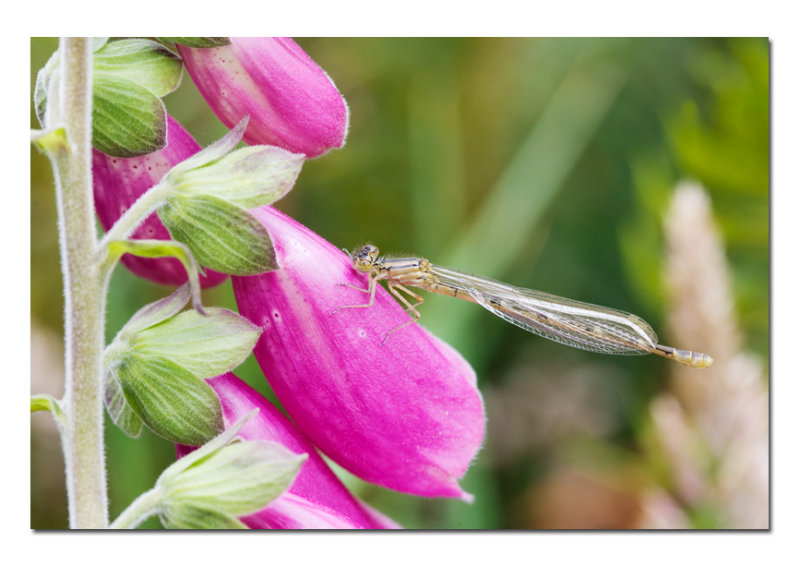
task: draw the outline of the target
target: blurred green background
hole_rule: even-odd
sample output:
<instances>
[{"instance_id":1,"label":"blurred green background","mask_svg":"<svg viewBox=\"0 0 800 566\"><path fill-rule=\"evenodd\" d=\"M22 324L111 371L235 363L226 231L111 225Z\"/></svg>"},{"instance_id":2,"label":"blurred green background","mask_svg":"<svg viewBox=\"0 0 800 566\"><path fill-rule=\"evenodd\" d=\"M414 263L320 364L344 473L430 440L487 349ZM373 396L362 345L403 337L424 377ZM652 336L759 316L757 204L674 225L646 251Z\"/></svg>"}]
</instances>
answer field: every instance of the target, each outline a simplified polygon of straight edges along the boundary
<instances>
[{"instance_id":1,"label":"blurred green background","mask_svg":"<svg viewBox=\"0 0 800 566\"><path fill-rule=\"evenodd\" d=\"M388 253L422 255L439 264L564 296L634 312L650 322L666 344L701 350L664 331L671 300L665 281L663 219L678 181L693 178L707 189L732 276L733 308L744 350L756 356L767 384L769 341L769 42L761 39L299 38L298 43L327 71L349 103L350 121L346 147L306 163L294 190L276 205L339 247L352 248L369 240ZM654 486L674 495L674 486L647 449L651 401L669 386L673 363L657 357L613 357L574 350L525 333L471 303L426 294L421 323L457 347L475 368L487 404L487 439L463 482L475 503L421 499L372 486L338 471L358 495L408 528L625 528L640 525L643 492ZM31 149L31 242L32 392L61 393L63 307L52 175L47 160ZM106 436L112 519L149 486L174 458L173 446L145 431L140 439L129 439L108 423ZM48 415L32 415L32 528L64 528L67 523L61 450ZM137 279L119 266L111 282L107 329L109 341L136 309L167 294L169 289ZM204 146L226 132L201 98L187 73L179 90L164 99L168 109ZM714 510L676 496L676 506L688 519L687 527L733 527ZM57 46L54 38L31 39L31 82ZM235 373L269 396L268 387L252 357ZM236 309L229 282L205 292L204 302ZM39 127L31 105L31 127Z\"/></svg>"}]
</instances>

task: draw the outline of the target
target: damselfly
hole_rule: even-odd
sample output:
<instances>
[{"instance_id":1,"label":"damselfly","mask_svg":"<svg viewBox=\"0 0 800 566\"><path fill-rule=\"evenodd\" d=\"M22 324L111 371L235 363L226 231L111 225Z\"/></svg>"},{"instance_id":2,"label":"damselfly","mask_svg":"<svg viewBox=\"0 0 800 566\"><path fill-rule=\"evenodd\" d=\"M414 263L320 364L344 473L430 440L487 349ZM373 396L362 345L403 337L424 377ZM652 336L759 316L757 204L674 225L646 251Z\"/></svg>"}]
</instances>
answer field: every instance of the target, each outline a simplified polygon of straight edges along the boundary
<instances>
[{"instance_id":1,"label":"damselfly","mask_svg":"<svg viewBox=\"0 0 800 566\"><path fill-rule=\"evenodd\" d=\"M380 256L377 246L367 244L351 255L354 269L368 274L369 283L367 289L356 288L369 294L369 302L362 305L346 305L338 308L372 307L378 280L386 280L389 291L402 303L413 318L387 333L384 343L390 334L418 320L421 316L416 308L425 300L405 286L415 286L436 293L462 298L480 305L501 318L526 330L548 339L583 350L611 354L634 355L655 354L695 368L706 368L714 361L709 355L657 344L657 335L649 324L637 316L617 310L568 299L533 290L520 288L484 277L469 274L436 265L423 258L389 258ZM417 301L411 305L408 298Z\"/></svg>"}]
</instances>

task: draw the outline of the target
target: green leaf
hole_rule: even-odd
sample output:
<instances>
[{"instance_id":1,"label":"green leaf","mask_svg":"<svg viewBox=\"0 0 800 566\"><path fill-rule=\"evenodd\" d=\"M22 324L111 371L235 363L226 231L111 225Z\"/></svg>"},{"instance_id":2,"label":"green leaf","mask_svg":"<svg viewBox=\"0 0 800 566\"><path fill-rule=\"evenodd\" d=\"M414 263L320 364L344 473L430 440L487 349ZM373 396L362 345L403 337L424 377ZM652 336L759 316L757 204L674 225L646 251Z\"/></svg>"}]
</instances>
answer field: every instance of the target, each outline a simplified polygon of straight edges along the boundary
<instances>
[{"instance_id":1,"label":"green leaf","mask_svg":"<svg viewBox=\"0 0 800 566\"><path fill-rule=\"evenodd\" d=\"M245 210L212 195L173 195L158 212L160 218L170 232L173 238L186 244L200 263L214 270L239 276L252 275L276 269L276 259L270 236L262 224Z\"/></svg>"},{"instance_id":2,"label":"green leaf","mask_svg":"<svg viewBox=\"0 0 800 566\"><path fill-rule=\"evenodd\" d=\"M171 43L175 43L195 48L210 48L219 47L230 44L230 39L227 37L159 37L158 40Z\"/></svg>"},{"instance_id":3,"label":"green leaf","mask_svg":"<svg viewBox=\"0 0 800 566\"><path fill-rule=\"evenodd\" d=\"M154 358L142 359L134 357L128 359L119 367L118 376L127 401L147 426L160 436L172 442L195 446L207 442L223 429L221 406L214 390L207 383L171 360Z\"/></svg>"},{"instance_id":4,"label":"green leaf","mask_svg":"<svg viewBox=\"0 0 800 566\"><path fill-rule=\"evenodd\" d=\"M123 39L107 43L94 54L94 65L95 79L102 78L113 81L116 77L126 79L147 89L160 98L175 90L181 82L182 64L179 57L162 45L154 41L145 39Z\"/></svg>"},{"instance_id":5,"label":"green leaf","mask_svg":"<svg viewBox=\"0 0 800 566\"><path fill-rule=\"evenodd\" d=\"M48 394L31 395L31 413L46 411L51 414L62 436L65 432L67 424L67 418L61 407L60 402Z\"/></svg>"},{"instance_id":6,"label":"green leaf","mask_svg":"<svg viewBox=\"0 0 800 566\"><path fill-rule=\"evenodd\" d=\"M57 403L53 397L45 394L34 396L31 397L31 413L42 411L52 412Z\"/></svg>"},{"instance_id":7,"label":"green leaf","mask_svg":"<svg viewBox=\"0 0 800 566\"><path fill-rule=\"evenodd\" d=\"M67 138L65 128L61 127L55 129L41 130L37 131L35 135L32 135L32 141L37 147L41 151L50 157L59 151L65 151L69 146L69 142Z\"/></svg>"},{"instance_id":8,"label":"green leaf","mask_svg":"<svg viewBox=\"0 0 800 566\"><path fill-rule=\"evenodd\" d=\"M31 413L43 411L52 413L55 419L63 422L65 416L61 408L60 402L50 395L46 394L31 395Z\"/></svg>"},{"instance_id":9,"label":"green leaf","mask_svg":"<svg viewBox=\"0 0 800 566\"><path fill-rule=\"evenodd\" d=\"M165 504L159 516L165 529L204 529L223 530L245 529L249 528L236 518L212 509L204 508L181 502Z\"/></svg>"},{"instance_id":10,"label":"green leaf","mask_svg":"<svg viewBox=\"0 0 800 566\"><path fill-rule=\"evenodd\" d=\"M144 87L124 77L95 76L92 119L93 123L93 147L107 154L120 157L132 157L154 152L164 147L166 143L166 110L160 98Z\"/></svg>"},{"instance_id":11,"label":"green leaf","mask_svg":"<svg viewBox=\"0 0 800 566\"><path fill-rule=\"evenodd\" d=\"M193 310L183 312L160 323L137 332L130 340L131 355L141 359L160 358L169 359L185 368L199 378L210 378L235 368L247 358L261 333L262 329L236 313L222 308L209 308L205 316Z\"/></svg>"},{"instance_id":12,"label":"green leaf","mask_svg":"<svg viewBox=\"0 0 800 566\"><path fill-rule=\"evenodd\" d=\"M117 370L107 371L104 382L104 403L110 417L116 426L122 430L128 437L137 438L140 434L143 426L143 422L136 413L127 401L117 375Z\"/></svg>"}]
</instances>

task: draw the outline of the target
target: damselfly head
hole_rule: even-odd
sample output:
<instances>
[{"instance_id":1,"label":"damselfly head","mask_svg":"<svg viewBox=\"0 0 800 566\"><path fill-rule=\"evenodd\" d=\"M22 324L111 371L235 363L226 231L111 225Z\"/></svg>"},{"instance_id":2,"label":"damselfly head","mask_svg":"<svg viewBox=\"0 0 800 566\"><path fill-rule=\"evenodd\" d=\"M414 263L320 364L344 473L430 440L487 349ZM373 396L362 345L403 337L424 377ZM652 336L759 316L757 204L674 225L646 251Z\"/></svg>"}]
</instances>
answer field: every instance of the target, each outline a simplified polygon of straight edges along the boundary
<instances>
[{"instance_id":1,"label":"damselfly head","mask_svg":"<svg viewBox=\"0 0 800 566\"><path fill-rule=\"evenodd\" d=\"M379 250L376 245L368 244L360 248L360 249L353 253L352 258L353 264L355 268L361 271L369 271L377 261L379 257Z\"/></svg>"}]
</instances>

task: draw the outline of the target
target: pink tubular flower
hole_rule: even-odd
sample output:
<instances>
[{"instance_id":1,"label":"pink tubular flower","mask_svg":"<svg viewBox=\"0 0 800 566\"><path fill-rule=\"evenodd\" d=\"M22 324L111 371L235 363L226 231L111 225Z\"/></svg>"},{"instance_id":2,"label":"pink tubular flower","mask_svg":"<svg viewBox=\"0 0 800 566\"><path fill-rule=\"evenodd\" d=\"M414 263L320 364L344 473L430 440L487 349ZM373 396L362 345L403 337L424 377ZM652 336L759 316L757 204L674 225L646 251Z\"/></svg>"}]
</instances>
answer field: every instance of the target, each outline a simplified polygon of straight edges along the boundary
<instances>
[{"instance_id":1,"label":"pink tubular flower","mask_svg":"<svg viewBox=\"0 0 800 566\"><path fill-rule=\"evenodd\" d=\"M348 125L348 111L345 101L327 74L290 38L230 38L231 44L215 48L194 48L178 45L178 49L187 70L208 104L217 116L230 129L246 115L251 117L243 140L250 145L275 145L312 158L343 145Z\"/></svg>"},{"instance_id":2,"label":"pink tubular flower","mask_svg":"<svg viewBox=\"0 0 800 566\"><path fill-rule=\"evenodd\" d=\"M341 283L367 288L366 274L356 272L345 254L303 226L269 206L250 211L264 224L273 239L280 270L250 277L231 277L240 314L265 329L253 352L274 391L293 420L323 452L346 469L365 480L402 492L426 496L471 498L457 483L480 448L484 431L484 408L472 368L457 352L416 323L394 332L383 345L385 333L409 320L407 312L381 287L371 308L348 308L333 312L341 306L367 303L368 296Z\"/></svg>"},{"instance_id":3,"label":"pink tubular flower","mask_svg":"<svg viewBox=\"0 0 800 566\"><path fill-rule=\"evenodd\" d=\"M95 208L103 228L107 231L137 199L160 180L172 167L198 152L201 148L188 132L169 115L167 125L167 144L163 149L140 157L128 158L113 157L94 149L92 165ZM122 263L136 275L164 285L181 285L187 281L186 271L178 259L170 258L143 258L127 254L122 257ZM172 238L154 211L130 236L135 239L153 239L168 240ZM225 280L227 275L206 269L206 275L199 278L202 287L211 287Z\"/></svg>"},{"instance_id":4,"label":"pink tubular flower","mask_svg":"<svg viewBox=\"0 0 800 566\"><path fill-rule=\"evenodd\" d=\"M276 408L257 392L230 372L207 381L218 394L223 410L223 416L226 428L257 408L260 412L240 431L239 436L246 440L266 440L280 443L296 454L308 453L308 458L303 464L297 477L287 491L259 512L242 518L243 523L254 529L341 529L362 528L371 529L400 528L395 523L356 499L341 482L317 453L310 441ZM195 448L178 445L178 455L183 456Z\"/></svg>"}]
</instances>

